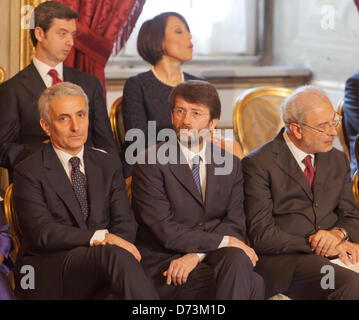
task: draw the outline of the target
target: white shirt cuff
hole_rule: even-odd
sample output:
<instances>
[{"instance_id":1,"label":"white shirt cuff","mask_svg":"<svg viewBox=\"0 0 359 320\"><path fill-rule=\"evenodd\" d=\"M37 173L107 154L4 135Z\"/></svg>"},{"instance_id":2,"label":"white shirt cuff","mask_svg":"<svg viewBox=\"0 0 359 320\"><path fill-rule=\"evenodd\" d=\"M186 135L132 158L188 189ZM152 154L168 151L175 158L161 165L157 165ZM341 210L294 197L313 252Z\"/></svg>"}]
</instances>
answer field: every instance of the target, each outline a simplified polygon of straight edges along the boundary
<instances>
[{"instance_id":1,"label":"white shirt cuff","mask_svg":"<svg viewBox=\"0 0 359 320\"><path fill-rule=\"evenodd\" d=\"M107 229L104 229L100 230L96 230L94 234L90 240L90 246L93 246L93 242L96 240L100 242L102 242L105 238L106 234L109 233Z\"/></svg>"},{"instance_id":2,"label":"white shirt cuff","mask_svg":"<svg viewBox=\"0 0 359 320\"><path fill-rule=\"evenodd\" d=\"M218 247L218 249L225 247L227 247L229 242L229 236L224 236L221 242ZM205 259L206 255L205 253L197 253L197 254L199 258L199 262L201 262Z\"/></svg>"},{"instance_id":3,"label":"white shirt cuff","mask_svg":"<svg viewBox=\"0 0 359 320\"><path fill-rule=\"evenodd\" d=\"M204 253L197 253L199 259L199 263L203 261L206 256L206 254Z\"/></svg>"},{"instance_id":4,"label":"white shirt cuff","mask_svg":"<svg viewBox=\"0 0 359 320\"><path fill-rule=\"evenodd\" d=\"M229 236L224 236L221 242L218 247L218 249L225 247L228 247L229 241Z\"/></svg>"}]
</instances>

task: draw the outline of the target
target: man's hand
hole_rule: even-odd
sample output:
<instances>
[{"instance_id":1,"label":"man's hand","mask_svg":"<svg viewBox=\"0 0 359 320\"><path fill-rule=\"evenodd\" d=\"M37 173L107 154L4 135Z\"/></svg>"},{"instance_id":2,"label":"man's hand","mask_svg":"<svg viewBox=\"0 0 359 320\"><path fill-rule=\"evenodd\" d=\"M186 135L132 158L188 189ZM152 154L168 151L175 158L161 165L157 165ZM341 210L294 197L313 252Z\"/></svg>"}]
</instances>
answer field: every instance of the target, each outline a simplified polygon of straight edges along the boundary
<instances>
[{"instance_id":1,"label":"man's hand","mask_svg":"<svg viewBox=\"0 0 359 320\"><path fill-rule=\"evenodd\" d=\"M166 284L170 286L172 282L175 286L184 284L187 282L188 276L193 269L197 266L199 262L199 256L195 253L189 253L177 259L172 260L169 267L163 274L163 276L167 277Z\"/></svg>"},{"instance_id":2,"label":"man's hand","mask_svg":"<svg viewBox=\"0 0 359 320\"><path fill-rule=\"evenodd\" d=\"M245 244L244 242L234 237L230 236L229 237L228 247L236 247L242 249L247 255L250 259L254 267L255 265L256 267L256 262L258 261L258 257L253 249Z\"/></svg>"},{"instance_id":3,"label":"man's hand","mask_svg":"<svg viewBox=\"0 0 359 320\"><path fill-rule=\"evenodd\" d=\"M95 240L93 243L94 246L110 244L119 246L131 253L138 261L139 263L141 260L141 256L136 246L120 237L110 233L107 233L104 240L100 242L100 241Z\"/></svg>"},{"instance_id":4,"label":"man's hand","mask_svg":"<svg viewBox=\"0 0 359 320\"><path fill-rule=\"evenodd\" d=\"M342 241L343 237L343 235L339 230L335 229L330 229L332 230L320 230L314 234L310 236L309 237L309 242L313 251L318 255L323 256L330 256L334 255L336 246Z\"/></svg>"},{"instance_id":5,"label":"man's hand","mask_svg":"<svg viewBox=\"0 0 359 320\"><path fill-rule=\"evenodd\" d=\"M344 241L337 245L336 250L338 251L339 255L339 259L346 265L355 264L359 263L359 245L348 241Z\"/></svg>"},{"instance_id":6,"label":"man's hand","mask_svg":"<svg viewBox=\"0 0 359 320\"><path fill-rule=\"evenodd\" d=\"M0 251L0 265L3 263L4 259L4 257L2 253Z\"/></svg>"}]
</instances>

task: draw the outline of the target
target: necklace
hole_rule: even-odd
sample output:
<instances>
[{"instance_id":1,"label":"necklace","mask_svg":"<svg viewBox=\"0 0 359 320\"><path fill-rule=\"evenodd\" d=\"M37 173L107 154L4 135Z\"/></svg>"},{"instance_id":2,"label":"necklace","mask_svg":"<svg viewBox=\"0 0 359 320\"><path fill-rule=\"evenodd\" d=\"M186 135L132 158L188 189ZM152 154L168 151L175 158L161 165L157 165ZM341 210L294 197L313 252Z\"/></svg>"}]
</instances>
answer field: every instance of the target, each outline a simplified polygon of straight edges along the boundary
<instances>
[{"instance_id":1,"label":"necklace","mask_svg":"<svg viewBox=\"0 0 359 320\"><path fill-rule=\"evenodd\" d=\"M159 81L168 86L174 87L175 86L177 85L174 85L162 79L157 73L154 68L155 67L151 67L151 70L154 75ZM181 78L179 83L180 83L185 81L184 77L184 73L182 71L181 73Z\"/></svg>"}]
</instances>

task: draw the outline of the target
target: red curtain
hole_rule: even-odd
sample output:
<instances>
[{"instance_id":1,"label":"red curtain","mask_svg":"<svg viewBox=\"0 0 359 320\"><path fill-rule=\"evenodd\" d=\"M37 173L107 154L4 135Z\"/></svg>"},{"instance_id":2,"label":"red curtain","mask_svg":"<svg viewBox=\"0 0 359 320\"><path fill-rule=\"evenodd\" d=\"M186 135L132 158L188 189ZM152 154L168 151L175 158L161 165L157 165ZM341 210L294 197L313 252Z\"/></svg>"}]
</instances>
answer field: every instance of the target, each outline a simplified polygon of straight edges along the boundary
<instances>
[{"instance_id":1,"label":"red curtain","mask_svg":"<svg viewBox=\"0 0 359 320\"><path fill-rule=\"evenodd\" d=\"M356 7L357 5L358 11L359 9L359 0L354 0Z\"/></svg>"},{"instance_id":2,"label":"red curtain","mask_svg":"<svg viewBox=\"0 0 359 320\"><path fill-rule=\"evenodd\" d=\"M104 68L112 52L115 44L115 50L117 54L128 39L143 8L145 0L56 0L71 8L79 14L79 18L77 24L77 34L74 47L65 62L66 65L88 73L97 76L103 85L104 91L106 90L105 83Z\"/></svg>"}]
</instances>

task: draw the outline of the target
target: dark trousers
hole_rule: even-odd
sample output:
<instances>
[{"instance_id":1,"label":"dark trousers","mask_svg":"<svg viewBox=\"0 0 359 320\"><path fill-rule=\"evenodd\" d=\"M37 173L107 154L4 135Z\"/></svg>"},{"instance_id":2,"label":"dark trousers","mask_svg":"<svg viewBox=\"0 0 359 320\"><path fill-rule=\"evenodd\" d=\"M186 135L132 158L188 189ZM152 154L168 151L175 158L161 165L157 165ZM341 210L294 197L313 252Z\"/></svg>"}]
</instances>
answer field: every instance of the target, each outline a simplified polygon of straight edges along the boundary
<instances>
[{"instance_id":1,"label":"dark trousers","mask_svg":"<svg viewBox=\"0 0 359 320\"><path fill-rule=\"evenodd\" d=\"M264 281L258 274L253 271L253 267L250 260L243 250L236 248L230 247L223 248L207 254L206 258L190 273L186 283L180 286L166 285L166 279L161 273L168 268L169 264L166 265L165 270L161 270L160 281L155 283L160 285L156 287L161 299L196 300L206 300L210 299L225 300L253 300L264 299Z\"/></svg>"},{"instance_id":2,"label":"dark trousers","mask_svg":"<svg viewBox=\"0 0 359 320\"><path fill-rule=\"evenodd\" d=\"M330 263L329 259L320 256L314 255L301 255L297 262L296 268L292 282L288 290L283 294L295 299L312 299L347 300L359 300L359 274L336 264ZM334 268L334 288L327 288L330 281L326 281L327 278L322 278L330 275L327 268L322 269L323 266L329 266Z\"/></svg>"},{"instance_id":3,"label":"dark trousers","mask_svg":"<svg viewBox=\"0 0 359 320\"><path fill-rule=\"evenodd\" d=\"M105 299L109 298L114 299L134 299L138 300L147 299L159 299L154 287L143 271L142 265L135 259L133 255L123 248L113 245L105 245L94 247L81 247L71 250L67 255L65 260L63 277L64 285L63 287L64 299Z\"/></svg>"}]
</instances>

